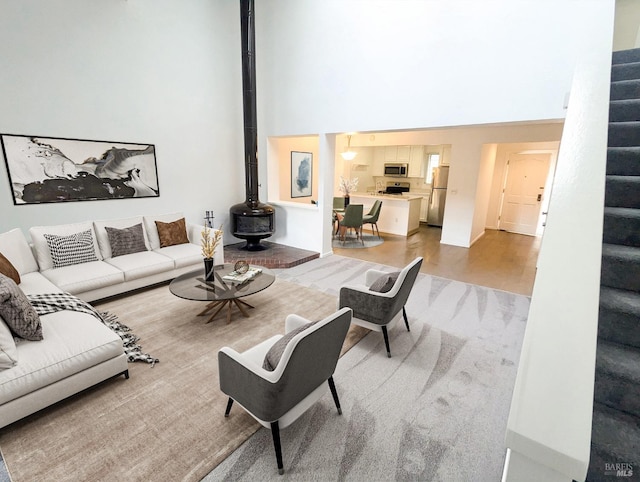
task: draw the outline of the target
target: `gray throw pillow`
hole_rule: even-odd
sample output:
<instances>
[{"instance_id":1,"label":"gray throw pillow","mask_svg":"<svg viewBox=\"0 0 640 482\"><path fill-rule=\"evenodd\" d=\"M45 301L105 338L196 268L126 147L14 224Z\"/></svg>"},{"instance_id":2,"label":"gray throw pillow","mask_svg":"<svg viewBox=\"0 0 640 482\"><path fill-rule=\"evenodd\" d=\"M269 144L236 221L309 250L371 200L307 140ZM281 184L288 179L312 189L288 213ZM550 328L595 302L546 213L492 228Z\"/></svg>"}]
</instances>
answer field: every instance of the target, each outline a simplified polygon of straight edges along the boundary
<instances>
[{"instance_id":1,"label":"gray throw pillow","mask_svg":"<svg viewBox=\"0 0 640 482\"><path fill-rule=\"evenodd\" d=\"M48 245L53 263L53 267L56 268L93 261L98 261L95 250L93 236L91 230L87 230L81 232L65 236L46 234L43 235Z\"/></svg>"},{"instance_id":2,"label":"gray throw pillow","mask_svg":"<svg viewBox=\"0 0 640 482\"><path fill-rule=\"evenodd\" d=\"M385 293L391 290L396 282L400 272L395 272L393 273L385 274L374 281L370 287L370 291Z\"/></svg>"},{"instance_id":3,"label":"gray throw pillow","mask_svg":"<svg viewBox=\"0 0 640 482\"><path fill-rule=\"evenodd\" d=\"M278 364L285 350L287 345L291 339L301 332L314 325L317 321L311 322L291 331L278 340L269 350L265 356L263 364L263 369L270 371L274 371Z\"/></svg>"},{"instance_id":4,"label":"gray throw pillow","mask_svg":"<svg viewBox=\"0 0 640 482\"><path fill-rule=\"evenodd\" d=\"M43 339L41 322L40 318L35 310L28 300L26 296L14 281L10 278L0 274L0 315L12 332L17 336L28 340L37 341Z\"/></svg>"},{"instance_id":5,"label":"gray throw pillow","mask_svg":"<svg viewBox=\"0 0 640 482\"><path fill-rule=\"evenodd\" d=\"M145 251L147 250L144 239L142 223L122 229L111 227L105 227L108 237L113 257Z\"/></svg>"}]
</instances>

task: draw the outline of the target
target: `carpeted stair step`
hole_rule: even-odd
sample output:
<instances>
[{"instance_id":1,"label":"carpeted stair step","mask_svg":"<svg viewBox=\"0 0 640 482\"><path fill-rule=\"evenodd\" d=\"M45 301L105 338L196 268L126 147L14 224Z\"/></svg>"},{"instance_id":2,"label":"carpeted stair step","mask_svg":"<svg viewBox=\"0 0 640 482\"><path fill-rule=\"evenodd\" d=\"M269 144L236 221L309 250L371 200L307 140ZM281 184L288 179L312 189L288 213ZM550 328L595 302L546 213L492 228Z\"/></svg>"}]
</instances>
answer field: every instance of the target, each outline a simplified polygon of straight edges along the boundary
<instances>
[{"instance_id":1,"label":"carpeted stair step","mask_svg":"<svg viewBox=\"0 0 640 482\"><path fill-rule=\"evenodd\" d=\"M607 152L607 159L606 174L609 175L636 176L640 176L640 147L608 147Z\"/></svg>"},{"instance_id":2,"label":"carpeted stair step","mask_svg":"<svg viewBox=\"0 0 640 482\"><path fill-rule=\"evenodd\" d=\"M629 480L629 478L615 478L616 474L605 473L606 464L625 463L633 465L632 472L636 474L638 455L640 451L640 419L636 417L612 409L602 404L594 403L592 426L591 455L587 477L587 481Z\"/></svg>"},{"instance_id":3,"label":"carpeted stair step","mask_svg":"<svg viewBox=\"0 0 640 482\"><path fill-rule=\"evenodd\" d=\"M640 98L640 80L636 79L626 80L611 82L610 95L610 100L612 101L630 99L635 99Z\"/></svg>"},{"instance_id":4,"label":"carpeted stair step","mask_svg":"<svg viewBox=\"0 0 640 482\"><path fill-rule=\"evenodd\" d=\"M640 247L640 209L613 207L604 207L603 243L615 244Z\"/></svg>"},{"instance_id":5,"label":"carpeted stair step","mask_svg":"<svg viewBox=\"0 0 640 482\"><path fill-rule=\"evenodd\" d=\"M628 99L624 100L610 101L609 114L609 122L640 121L640 99Z\"/></svg>"},{"instance_id":6,"label":"carpeted stair step","mask_svg":"<svg viewBox=\"0 0 640 482\"><path fill-rule=\"evenodd\" d=\"M596 367L594 401L640 418L640 349L599 339L596 358Z\"/></svg>"},{"instance_id":7,"label":"carpeted stair step","mask_svg":"<svg viewBox=\"0 0 640 482\"><path fill-rule=\"evenodd\" d=\"M610 122L608 129L608 146L613 147L629 147L640 146L640 121L627 121L625 122Z\"/></svg>"},{"instance_id":8,"label":"carpeted stair step","mask_svg":"<svg viewBox=\"0 0 640 482\"><path fill-rule=\"evenodd\" d=\"M604 340L640 348L640 293L632 291L616 289L602 286L600 291L598 333L598 337Z\"/></svg>"},{"instance_id":9,"label":"carpeted stair step","mask_svg":"<svg viewBox=\"0 0 640 482\"><path fill-rule=\"evenodd\" d=\"M615 64L612 66L611 81L631 80L640 78L640 61L636 62L619 64Z\"/></svg>"},{"instance_id":10,"label":"carpeted stair step","mask_svg":"<svg viewBox=\"0 0 640 482\"><path fill-rule=\"evenodd\" d=\"M630 49L618 51L613 52L612 59L612 64L615 65L627 63L631 63L640 62L640 49L634 48L636 49Z\"/></svg>"},{"instance_id":11,"label":"carpeted stair step","mask_svg":"<svg viewBox=\"0 0 640 482\"><path fill-rule=\"evenodd\" d=\"M605 187L605 207L622 207L640 209L640 176L621 176L607 175Z\"/></svg>"},{"instance_id":12,"label":"carpeted stair step","mask_svg":"<svg viewBox=\"0 0 640 482\"><path fill-rule=\"evenodd\" d=\"M640 292L640 248L610 244L603 244L602 251L601 285L619 289Z\"/></svg>"}]
</instances>

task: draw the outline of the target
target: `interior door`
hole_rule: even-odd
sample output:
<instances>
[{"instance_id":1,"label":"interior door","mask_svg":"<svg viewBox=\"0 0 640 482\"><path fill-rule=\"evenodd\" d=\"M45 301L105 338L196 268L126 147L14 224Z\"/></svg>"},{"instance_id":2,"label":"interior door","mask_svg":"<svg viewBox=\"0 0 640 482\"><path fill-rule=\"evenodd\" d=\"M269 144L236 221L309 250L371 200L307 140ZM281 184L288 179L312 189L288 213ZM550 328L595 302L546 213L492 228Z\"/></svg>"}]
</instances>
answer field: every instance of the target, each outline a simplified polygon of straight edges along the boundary
<instances>
[{"instance_id":1,"label":"interior door","mask_svg":"<svg viewBox=\"0 0 640 482\"><path fill-rule=\"evenodd\" d=\"M535 236L538 225L544 192L545 183L548 175L550 160L550 154L511 154L507 166L507 175L503 198L502 210L500 220L500 229L516 233Z\"/></svg>"}]
</instances>

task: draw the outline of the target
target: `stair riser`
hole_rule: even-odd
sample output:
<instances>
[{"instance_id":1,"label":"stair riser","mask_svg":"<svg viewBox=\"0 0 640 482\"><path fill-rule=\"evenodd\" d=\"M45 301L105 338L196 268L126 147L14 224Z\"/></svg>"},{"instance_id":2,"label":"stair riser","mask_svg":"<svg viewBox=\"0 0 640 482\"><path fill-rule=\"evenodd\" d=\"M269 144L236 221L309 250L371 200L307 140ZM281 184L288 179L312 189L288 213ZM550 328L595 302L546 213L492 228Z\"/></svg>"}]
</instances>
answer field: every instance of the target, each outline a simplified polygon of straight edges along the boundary
<instances>
[{"instance_id":1,"label":"stair riser","mask_svg":"<svg viewBox=\"0 0 640 482\"><path fill-rule=\"evenodd\" d=\"M610 216L605 214L604 218L603 233L603 242L610 244L614 244L640 247L640 218L630 218L615 216Z\"/></svg>"},{"instance_id":2,"label":"stair riser","mask_svg":"<svg viewBox=\"0 0 640 482\"><path fill-rule=\"evenodd\" d=\"M612 122L640 121L640 100L632 100L634 101L616 102L610 103L609 114L609 121Z\"/></svg>"},{"instance_id":3,"label":"stair riser","mask_svg":"<svg viewBox=\"0 0 640 482\"><path fill-rule=\"evenodd\" d=\"M605 189L605 207L622 207L640 209L640 182L636 182L633 180L615 180L607 179Z\"/></svg>"},{"instance_id":4,"label":"stair riser","mask_svg":"<svg viewBox=\"0 0 640 482\"><path fill-rule=\"evenodd\" d=\"M613 377L609 374L600 373L596 368L594 400L604 404L614 409L623 411L634 416L640 416L640 387L622 379Z\"/></svg>"},{"instance_id":5,"label":"stair riser","mask_svg":"<svg viewBox=\"0 0 640 482\"><path fill-rule=\"evenodd\" d=\"M608 147L629 147L640 146L640 122L620 123L613 122L609 124L608 135Z\"/></svg>"},{"instance_id":6,"label":"stair riser","mask_svg":"<svg viewBox=\"0 0 640 482\"><path fill-rule=\"evenodd\" d=\"M640 176L640 151L619 149L609 149L607 155L607 162L606 171L607 175Z\"/></svg>"},{"instance_id":7,"label":"stair riser","mask_svg":"<svg viewBox=\"0 0 640 482\"><path fill-rule=\"evenodd\" d=\"M640 49L632 49L628 50L624 50L618 51L613 52L612 59L612 64L615 65L630 63L640 62Z\"/></svg>"},{"instance_id":8,"label":"stair riser","mask_svg":"<svg viewBox=\"0 0 640 482\"><path fill-rule=\"evenodd\" d=\"M640 62L636 63L631 63L615 65L612 68L611 82L623 80L627 80L640 79Z\"/></svg>"},{"instance_id":9,"label":"stair riser","mask_svg":"<svg viewBox=\"0 0 640 482\"><path fill-rule=\"evenodd\" d=\"M613 311L600 306L600 311L598 329L598 337L601 339L626 345L635 347L640 349L640 320L633 315Z\"/></svg>"},{"instance_id":10,"label":"stair riser","mask_svg":"<svg viewBox=\"0 0 640 482\"><path fill-rule=\"evenodd\" d=\"M625 81L621 82L611 83L610 100L615 100L636 99L640 98L640 81Z\"/></svg>"},{"instance_id":11,"label":"stair riser","mask_svg":"<svg viewBox=\"0 0 640 482\"><path fill-rule=\"evenodd\" d=\"M603 256L602 260L601 277L601 285L614 288L635 291L640 291L640 264L629 262L629 260L620 259Z\"/></svg>"}]
</instances>

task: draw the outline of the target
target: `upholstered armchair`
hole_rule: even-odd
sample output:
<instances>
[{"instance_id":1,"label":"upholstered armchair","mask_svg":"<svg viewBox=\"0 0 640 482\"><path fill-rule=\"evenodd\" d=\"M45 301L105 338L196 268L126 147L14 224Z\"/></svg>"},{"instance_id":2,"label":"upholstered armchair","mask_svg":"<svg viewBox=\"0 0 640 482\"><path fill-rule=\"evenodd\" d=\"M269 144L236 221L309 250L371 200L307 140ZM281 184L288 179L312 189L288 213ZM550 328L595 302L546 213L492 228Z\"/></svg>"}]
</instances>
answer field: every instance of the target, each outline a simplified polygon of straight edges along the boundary
<instances>
[{"instance_id":1,"label":"upholstered armchair","mask_svg":"<svg viewBox=\"0 0 640 482\"><path fill-rule=\"evenodd\" d=\"M371 224L372 236L376 231L379 239L380 236L377 224L379 217L381 209L382 201L376 199L368 213L363 216L363 224ZM373 231L375 226L375 232Z\"/></svg>"},{"instance_id":2,"label":"upholstered armchair","mask_svg":"<svg viewBox=\"0 0 640 482\"><path fill-rule=\"evenodd\" d=\"M389 273L376 270L368 270L365 274L365 285L353 286L345 286L340 289L339 298L339 308L350 307L353 311L352 323L376 331L381 331L383 335L388 357L391 357L388 333L388 328L398 320L402 313L407 330L410 331L405 305L419 272L423 258L417 257L399 272Z\"/></svg>"},{"instance_id":3,"label":"upholstered armchair","mask_svg":"<svg viewBox=\"0 0 640 482\"><path fill-rule=\"evenodd\" d=\"M230 347L223 347L218 353L220 388L229 398L225 414L228 418L234 400L262 425L271 429L275 448L278 472L284 474L279 431L292 423L325 394L327 387L331 390L338 414L342 413L332 376L335 370L342 346L351 322L352 312L346 307L315 323L296 315L289 315L285 322L285 336L277 335L242 353L237 352Z\"/></svg>"}]
</instances>

